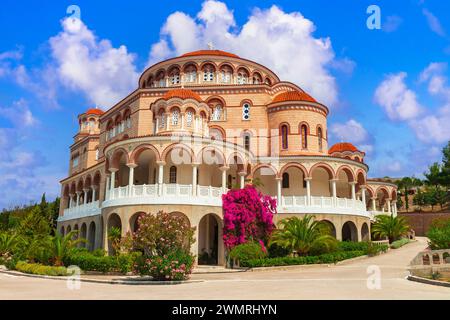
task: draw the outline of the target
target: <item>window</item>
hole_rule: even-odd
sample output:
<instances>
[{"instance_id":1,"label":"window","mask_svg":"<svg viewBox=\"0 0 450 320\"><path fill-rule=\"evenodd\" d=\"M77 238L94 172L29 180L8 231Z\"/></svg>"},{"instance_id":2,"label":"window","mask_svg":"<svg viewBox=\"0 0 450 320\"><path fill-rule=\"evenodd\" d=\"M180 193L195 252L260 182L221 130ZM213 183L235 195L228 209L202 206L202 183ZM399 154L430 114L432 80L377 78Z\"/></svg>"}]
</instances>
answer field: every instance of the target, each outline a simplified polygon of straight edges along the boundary
<instances>
[{"instance_id":1,"label":"window","mask_svg":"<svg viewBox=\"0 0 450 320\"><path fill-rule=\"evenodd\" d=\"M210 66L206 66L203 73L203 81L208 82L212 82L214 79L214 71L212 67Z\"/></svg>"},{"instance_id":2,"label":"window","mask_svg":"<svg viewBox=\"0 0 450 320\"><path fill-rule=\"evenodd\" d=\"M281 135L282 145L282 149L288 149L288 129L287 125L283 125L281 128Z\"/></svg>"},{"instance_id":3,"label":"window","mask_svg":"<svg viewBox=\"0 0 450 320\"><path fill-rule=\"evenodd\" d=\"M163 78L162 77L159 81L159 82L158 86L161 87L165 87L165 79Z\"/></svg>"},{"instance_id":4,"label":"window","mask_svg":"<svg viewBox=\"0 0 450 320\"><path fill-rule=\"evenodd\" d=\"M159 114L159 127L160 129L164 129L165 127L165 114L163 110L161 110Z\"/></svg>"},{"instance_id":5,"label":"window","mask_svg":"<svg viewBox=\"0 0 450 320\"><path fill-rule=\"evenodd\" d=\"M227 68L222 69L221 74L221 79L220 79L222 83L231 83L232 74L230 69L226 67Z\"/></svg>"},{"instance_id":6,"label":"window","mask_svg":"<svg viewBox=\"0 0 450 320\"><path fill-rule=\"evenodd\" d=\"M237 78L237 83L240 84L247 84L248 80L247 74L243 72L239 72Z\"/></svg>"},{"instance_id":7,"label":"window","mask_svg":"<svg viewBox=\"0 0 450 320\"><path fill-rule=\"evenodd\" d=\"M251 147L250 140L250 136L249 134L245 134L244 137L244 146L245 150L250 151L250 145Z\"/></svg>"},{"instance_id":8,"label":"window","mask_svg":"<svg viewBox=\"0 0 450 320\"><path fill-rule=\"evenodd\" d=\"M179 118L179 111L178 109L174 109L172 112L172 125L176 126L177 124L178 126Z\"/></svg>"},{"instance_id":9,"label":"window","mask_svg":"<svg viewBox=\"0 0 450 320\"><path fill-rule=\"evenodd\" d=\"M289 180L289 174L285 172L284 174L283 172L282 179L282 188L287 188L291 187L288 185L290 185Z\"/></svg>"},{"instance_id":10,"label":"window","mask_svg":"<svg viewBox=\"0 0 450 320\"><path fill-rule=\"evenodd\" d=\"M74 168L78 166L79 164L79 155L76 155L73 159L72 163L72 167Z\"/></svg>"},{"instance_id":11,"label":"window","mask_svg":"<svg viewBox=\"0 0 450 320\"><path fill-rule=\"evenodd\" d=\"M172 184L176 184L177 182L177 168L175 166L171 166L173 167L170 167L169 178L169 183Z\"/></svg>"},{"instance_id":12,"label":"window","mask_svg":"<svg viewBox=\"0 0 450 320\"><path fill-rule=\"evenodd\" d=\"M214 109L212 119L213 121L217 121L221 120L222 116L222 106L220 105L216 105Z\"/></svg>"},{"instance_id":13,"label":"window","mask_svg":"<svg viewBox=\"0 0 450 320\"><path fill-rule=\"evenodd\" d=\"M188 68L185 73L185 81L191 83L196 82L197 77L197 73L195 67L192 66Z\"/></svg>"},{"instance_id":14,"label":"window","mask_svg":"<svg viewBox=\"0 0 450 320\"><path fill-rule=\"evenodd\" d=\"M246 103L243 106L243 108L242 113L243 111L242 118L244 120L250 120L250 104Z\"/></svg>"},{"instance_id":15,"label":"window","mask_svg":"<svg viewBox=\"0 0 450 320\"><path fill-rule=\"evenodd\" d=\"M126 126L128 129L131 128L131 119L129 116L126 120Z\"/></svg>"},{"instance_id":16,"label":"window","mask_svg":"<svg viewBox=\"0 0 450 320\"><path fill-rule=\"evenodd\" d=\"M301 128L301 137L302 145L302 149L307 149L308 145L307 140L308 131L307 133L307 127L306 125L302 125Z\"/></svg>"},{"instance_id":17,"label":"window","mask_svg":"<svg viewBox=\"0 0 450 320\"><path fill-rule=\"evenodd\" d=\"M318 139L319 151L322 151L322 147L323 147L322 143L323 133L322 135L322 130L319 126L318 131Z\"/></svg>"},{"instance_id":18,"label":"window","mask_svg":"<svg viewBox=\"0 0 450 320\"><path fill-rule=\"evenodd\" d=\"M187 110L186 117L186 124L189 128L190 127L192 126L193 118L193 112L189 110L188 112Z\"/></svg>"}]
</instances>

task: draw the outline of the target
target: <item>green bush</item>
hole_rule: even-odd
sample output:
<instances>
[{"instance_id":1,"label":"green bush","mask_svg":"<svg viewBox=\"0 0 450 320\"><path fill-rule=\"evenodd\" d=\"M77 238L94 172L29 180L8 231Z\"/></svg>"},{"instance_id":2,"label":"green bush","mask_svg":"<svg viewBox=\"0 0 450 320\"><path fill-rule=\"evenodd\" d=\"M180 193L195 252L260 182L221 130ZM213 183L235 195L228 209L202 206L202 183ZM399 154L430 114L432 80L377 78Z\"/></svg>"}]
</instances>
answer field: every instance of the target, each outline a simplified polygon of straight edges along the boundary
<instances>
[{"instance_id":1,"label":"green bush","mask_svg":"<svg viewBox=\"0 0 450 320\"><path fill-rule=\"evenodd\" d=\"M343 241L338 243L338 247L337 250L340 251L360 251L358 250L365 251L366 253L368 246L368 242L355 242L347 241Z\"/></svg>"},{"instance_id":2,"label":"green bush","mask_svg":"<svg viewBox=\"0 0 450 320\"><path fill-rule=\"evenodd\" d=\"M319 264L324 264L335 263L344 260L350 259L355 257L362 256L366 254L364 251L345 251L337 252L324 254L317 256L286 257L255 259L244 261L242 262L242 266L251 268L260 267L283 266L294 265Z\"/></svg>"},{"instance_id":3,"label":"green bush","mask_svg":"<svg viewBox=\"0 0 450 320\"><path fill-rule=\"evenodd\" d=\"M104 273L111 272L117 272L126 273L132 271L134 262L139 253L125 254L121 254L117 256L104 256L94 255L93 253L81 251L77 250L66 257L63 262L67 266L74 265L85 271L95 271ZM95 254L99 254L97 251Z\"/></svg>"},{"instance_id":4,"label":"green bush","mask_svg":"<svg viewBox=\"0 0 450 320\"><path fill-rule=\"evenodd\" d=\"M22 261L20 261L16 263L15 268L17 270L24 273L40 275L57 276L67 276L68 272L66 268L64 267L60 267L46 266L41 264L33 263L29 263Z\"/></svg>"},{"instance_id":5,"label":"green bush","mask_svg":"<svg viewBox=\"0 0 450 320\"><path fill-rule=\"evenodd\" d=\"M289 249L282 247L274 243L273 243L269 246L268 251L268 255L270 258L285 257L289 255L291 253Z\"/></svg>"},{"instance_id":6,"label":"green bush","mask_svg":"<svg viewBox=\"0 0 450 320\"><path fill-rule=\"evenodd\" d=\"M429 244L432 250L450 249L450 219L438 219L434 220L426 236L430 239Z\"/></svg>"},{"instance_id":7,"label":"green bush","mask_svg":"<svg viewBox=\"0 0 450 320\"><path fill-rule=\"evenodd\" d=\"M393 242L390 246L390 248L395 249L397 249L401 247L410 242L411 241L407 238L404 238Z\"/></svg>"},{"instance_id":8,"label":"green bush","mask_svg":"<svg viewBox=\"0 0 450 320\"><path fill-rule=\"evenodd\" d=\"M231 250L230 253L230 258L234 260L237 260L241 262L245 260L261 259L267 256L267 253L263 251L261 244L253 242L249 242L242 244L238 245Z\"/></svg>"},{"instance_id":9,"label":"green bush","mask_svg":"<svg viewBox=\"0 0 450 320\"><path fill-rule=\"evenodd\" d=\"M159 256L150 257L148 256L141 256L137 257L134 267L135 272L141 275L147 275L158 281L179 281L188 279L194 266L195 258L192 254L183 250L178 250Z\"/></svg>"}]
</instances>

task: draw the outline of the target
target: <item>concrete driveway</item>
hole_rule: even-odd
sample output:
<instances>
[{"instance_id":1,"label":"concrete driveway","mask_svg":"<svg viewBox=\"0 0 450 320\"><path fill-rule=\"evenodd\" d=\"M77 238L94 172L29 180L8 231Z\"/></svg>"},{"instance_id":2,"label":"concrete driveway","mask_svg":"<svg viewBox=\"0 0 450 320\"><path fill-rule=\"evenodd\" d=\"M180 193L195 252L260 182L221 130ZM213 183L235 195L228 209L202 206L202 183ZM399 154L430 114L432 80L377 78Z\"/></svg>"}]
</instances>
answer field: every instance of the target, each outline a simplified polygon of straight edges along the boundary
<instances>
[{"instance_id":1,"label":"concrete driveway","mask_svg":"<svg viewBox=\"0 0 450 320\"><path fill-rule=\"evenodd\" d=\"M426 239L420 237L418 242L409 244L402 248L376 257L353 261L330 267L303 267L287 270L275 270L259 272L249 272L210 274L194 274L192 279L202 279L206 281L179 285L152 285L142 286L81 283L81 288L77 290L68 289L65 281L50 280L8 275L0 273L0 299L168 299L181 300L242 299L387 299L450 299L450 288L441 287L412 282L405 279L408 274L407 267L412 258L420 251L426 247Z\"/></svg>"}]
</instances>

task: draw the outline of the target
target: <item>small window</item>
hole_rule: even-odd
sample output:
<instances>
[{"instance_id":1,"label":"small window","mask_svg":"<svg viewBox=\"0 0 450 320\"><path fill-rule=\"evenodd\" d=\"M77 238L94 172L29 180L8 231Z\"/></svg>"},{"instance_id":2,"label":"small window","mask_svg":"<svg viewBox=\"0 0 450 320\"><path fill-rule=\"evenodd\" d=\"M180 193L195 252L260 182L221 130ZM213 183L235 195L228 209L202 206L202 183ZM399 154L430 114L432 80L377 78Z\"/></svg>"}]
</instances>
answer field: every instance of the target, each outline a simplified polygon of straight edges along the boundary
<instances>
[{"instance_id":1,"label":"small window","mask_svg":"<svg viewBox=\"0 0 450 320\"><path fill-rule=\"evenodd\" d=\"M308 147L308 139L307 134L308 136L307 127L306 125L302 125L301 128L301 133L302 149L307 149Z\"/></svg>"},{"instance_id":2,"label":"small window","mask_svg":"<svg viewBox=\"0 0 450 320\"><path fill-rule=\"evenodd\" d=\"M281 133L282 145L282 149L288 149L288 129L287 125L283 125L281 128Z\"/></svg>"},{"instance_id":3,"label":"small window","mask_svg":"<svg viewBox=\"0 0 450 320\"><path fill-rule=\"evenodd\" d=\"M188 127L191 127L193 122L193 112L191 111L187 111L186 116L186 123Z\"/></svg>"},{"instance_id":4,"label":"small window","mask_svg":"<svg viewBox=\"0 0 450 320\"><path fill-rule=\"evenodd\" d=\"M231 72L227 70L223 70L221 73L221 82L224 83L230 83L231 81Z\"/></svg>"},{"instance_id":5,"label":"small window","mask_svg":"<svg viewBox=\"0 0 450 320\"><path fill-rule=\"evenodd\" d=\"M291 187L288 185L290 185L289 180L289 174L285 172L284 174L283 172L282 179L282 188L287 188Z\"/></svg>"},{"instance_id":6,"label":"small window","mask_svg":"<svg viewBox=\"0 0 450 320\"><path fill-rule=\"evenodd\" d=\"M244 147L246 151L250 151L250 145L251 147L250 140L250 136L249 134L245 134L244 137Z\"/></svg>"},{"instance_id":7,"label":"small window","mask_svg":"<svg viewBox=\"0 0 450 320\"><path fill-rule=\"evenodd\" d=\"M322 130L319 126L318 131L318 139L319 151L322 151L323 144L322 143L323 135Z\"/></svg>"},{"instance_id":8,"label":"small window","mask_svg":"<svg viewBox=\"0 0 450 320\"><path fill-rule=\"evenodd\" d=\"M242 118L244 120L250 120L250 104L246 103L243 106L243 108L242 113L243 111Z\"/></svg>"},{"instance_id":9,"label":"small window","mask_svg":"<svg viewBox=\"0 0 450 320\"><path fill-rule=\"evenodd\" d=\"M72 167L74 168L78 166L79 164L79 157L78 155L73 158Z\"/></svg>"},{"instance_id":10,"label":"small window","mask_svg":"<svg viewBox=\"0 0 450 320\"><path fill-rule=\"evenodd\" d=\"M179 111L176 109L172 111L172 125L176 126L177 124L178 126L179 116Z\"/></svg>"},{"instance_id":11,"label":"small window","mask_svg":"<svg viewBox=\"0 0 450 320\"><path fill-rule=\"evenodd\" d=\"M213 121L217 121L221 120L222 116L222 106L220 105L216 105L214 109L212 119L213 117Z\"/></svg>"},{"instance_id":12,"label":"small window","mask_svg":"<svg viewBox=\"0 0 450 320\"><path fill-rule=\"evenodd\" d=\"M204 70L203 77L203 81L208 82L212 82L214 79L214 70L210 67L206 67Z\"/></svg>"},{"instance_id":13,"label":"small window","mask_svg":"<svg viewBox=\"0 0 450 320\"><path fill-rule=\"evenodd\" d=\"M177 182L177 168L174 166L173 165L170 169L169 174L169 183L172 184L176 184Z\"/></svg>"}]
</instances>

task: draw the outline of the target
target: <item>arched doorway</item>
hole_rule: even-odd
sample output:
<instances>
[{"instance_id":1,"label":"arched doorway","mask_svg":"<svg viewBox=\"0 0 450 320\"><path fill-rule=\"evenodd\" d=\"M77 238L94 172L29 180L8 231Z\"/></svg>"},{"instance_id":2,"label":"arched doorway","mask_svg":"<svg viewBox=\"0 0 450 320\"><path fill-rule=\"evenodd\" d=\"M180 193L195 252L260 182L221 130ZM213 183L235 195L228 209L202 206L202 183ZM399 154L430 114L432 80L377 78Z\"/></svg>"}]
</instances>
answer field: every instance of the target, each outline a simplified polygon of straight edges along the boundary
<instances>
[{"instance_id":1,"label":"arched doorway","mask_svg":"<svg viewBox=\"0 0 450 320\"><path fill-rule=\"evenodd\" d=\"M140 216L146 214L143 212L138 212L131 216L130 220L129 218L130 229L132 233L136 233L139 228L139 218Z\"/></svg>"},{"instance_id":2,"label":"arched doorway","mask_svg":"<svg viewBox=\"0 0 450 320\"><path fill-rule=\"evenodd\" d=\"M363 224L361 228L361 237L362 241L370 241L370 235L369 228L367 224L368 223L363 223Z\"/></svg>"},{"instance_id":3,"label":"arched doorway","mask_svg":"<svg viewBox=\"0 0 450 320\"><path fill-rule=\"evenodd\" d=\"M82 239L86 239L87 237L87 227L86 223L84 223L81 225L80 234L80 238ZM81 242L80 245L80 247L86 247L86 243L85 242Z\"/></svg>"},{"instance_id":4,"label":"arched doorway","mask_svg":"<svg viewBox=\"0 0 450 320\"><path fill-rule=\"evenodd\" d=\"M95 249L96 226L96 225L94 221L92 221L89 226L88 237L88 248L91 252L92 251Z\"/></svg>"},{"instance_id":5,"label":"arched doorway","mask_svg":"<svg viewBox=\"0 0 450 320\"><path fill-rule=\"evenodd\" d=\"M353 222L349 221L348 221L343 225L342 230L342 240L345 241L351 241L356 242L358 241L357 228L356 226Z\"/></svg>"},{"instance_id":6,"label":"arched doorway","mask_svg":"<svg viewBox=\"0 0 450 320\"><path fill-rule=\"evenodd\" d=\"M106 233L107 231L108 250L108 254L113 255L115 252L113 246L112 239L110 239L111 234L112 236L111 230L112 228L116 228L120 230L120 235L122 230L122 225L120 217L116 214L114 213L109 216L107 223L107 228Z\"/></svg>"},{"instance_id":7,"label":"arched doorway","mask_svg":"<svg viewBox=\"0 0 450 320\"><path fill-rule=\"evenodd\" d=\"M199 265L218 265L221 260L219 256L221 251L219 247L222 247L220 242L222 237L222 230L220 220L213 214L206 214L200 221L198 228L198 261Z\"/></svg>"},{"instance_id":8,"label":"arched doorway","mask_svg":"<svg viewBox=\"0 0 450 320\"><path fill-rule=\"evenodd\" d=\"M334 225L331 221L327 220L321 220L321 224L322 223L328 227L330 233L329 234L335 238L336 238L336 229Z\"/></svg>"}]
</instances>

